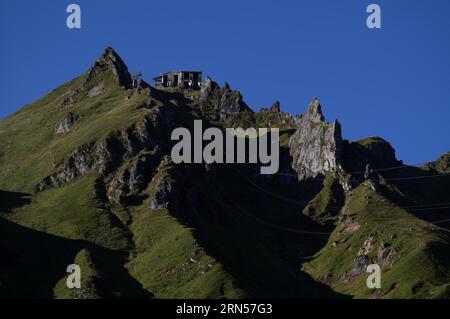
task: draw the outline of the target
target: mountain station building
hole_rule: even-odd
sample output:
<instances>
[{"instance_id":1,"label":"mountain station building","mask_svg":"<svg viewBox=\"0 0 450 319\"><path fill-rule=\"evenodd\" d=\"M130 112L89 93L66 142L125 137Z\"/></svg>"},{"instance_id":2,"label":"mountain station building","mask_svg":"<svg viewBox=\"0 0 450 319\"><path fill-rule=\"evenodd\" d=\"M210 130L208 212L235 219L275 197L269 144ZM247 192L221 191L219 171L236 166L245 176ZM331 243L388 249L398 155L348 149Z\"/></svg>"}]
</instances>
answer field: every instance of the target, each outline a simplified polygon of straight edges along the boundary
<instances>
[{"instance_id":1,"label":"mountain station building","mask_svg":"<svg viewBox=\"0 0 450 319\"><path fill-rule=\"evenodd\" d=\"M172 87L191 88L196 89L200 88L202 79L202 72L196 71L170 71L172 72L167 72L153 78L154 86L157 87Z\"/></svg>"}]
</instances>

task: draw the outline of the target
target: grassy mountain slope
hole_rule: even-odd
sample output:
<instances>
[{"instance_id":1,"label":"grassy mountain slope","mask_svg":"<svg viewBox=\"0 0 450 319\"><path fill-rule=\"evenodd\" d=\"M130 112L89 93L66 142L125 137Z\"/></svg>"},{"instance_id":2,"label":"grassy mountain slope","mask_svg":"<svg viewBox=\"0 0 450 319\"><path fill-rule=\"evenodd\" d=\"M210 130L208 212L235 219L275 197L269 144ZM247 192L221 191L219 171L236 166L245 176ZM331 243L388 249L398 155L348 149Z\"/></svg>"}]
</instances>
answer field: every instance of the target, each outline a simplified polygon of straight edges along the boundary
<instances>
[{"instance_id":1,"label":"grassy mountain slope","mask_svg":"<svg viewBox=\"0 0 450 319\"><path fill-rule=\"evenodd\" d=\"M367 184L363 184L352 191L343 210L340 222L331 235L325 247L319 251L313 260L304 265L304 269L318 279L331 285L335 290L345 293L351 293L359 298L445 298L449 298L450 289L448 268L450 264L448 253L449 233L444 230L418 219L376 192ZM377 262L382 268L382 288L378 290L370 290L365 287L366 274L361 266Z\"/></svg>"},{"instance_id":2,"label":"grassy mountain slope","mask_svg":"<svg viewBox=\"0 0 450 319\"><path fill-rule=\"evenodd\" d=\"M211 83L200 91L175 88L157 90L144 83L134 88L124 62L109 47L85 74L59 87L43 98L26 106L0 122L0 297L69 298L240 298L246 297L307 298L449 298L449 234L446 224L432 225L433 220L448 216L445 206L436 208L429 204L448 201L449 176L429 177L447 172L447 156L422 168L406 167L400 171L385 171L371 175L373 182L362 182L362 171L368 162L375 168L398 165L389 143L379 138L373 137L354 142L344 141L344 168L338 172L332 172L299 182L291 165L289 141L295 131L298 118L279 111L279 103L258 112L250 111L239 92ZM174 165L170 159L170 131L177 126L192 127L192 119L204 119L205 126L280 127L280 175L261 177L258 165ZM370 291L365 284L365 266L374 262L382 266L382 289ZM82 290L71 290L66 287L66 266L74 262L82 267ZM343 186L349 180L357 181L351 190ZM432 213L426 214L416 207L434 208ZM405 182L397 177L419 179Z\"/></svg>"}]
</instances>

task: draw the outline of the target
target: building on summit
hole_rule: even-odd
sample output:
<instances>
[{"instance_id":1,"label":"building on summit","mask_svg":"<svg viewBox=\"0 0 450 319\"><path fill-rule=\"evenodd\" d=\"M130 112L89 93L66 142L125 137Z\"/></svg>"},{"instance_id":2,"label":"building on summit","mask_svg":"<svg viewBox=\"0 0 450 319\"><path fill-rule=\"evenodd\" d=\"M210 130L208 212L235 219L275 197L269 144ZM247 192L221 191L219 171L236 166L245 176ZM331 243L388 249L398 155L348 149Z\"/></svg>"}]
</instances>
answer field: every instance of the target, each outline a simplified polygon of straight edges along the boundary
<instances>
[{"instance_id":1,"label":"building on summit","mask_svg":"<svg viewBox=\"0 0 450 319\"><path fill-rule=\"evenodd\" d=\"M200 88L202 79L202 72L196 71L170 71L172 72L167 72L153 78L154 86L157 87L172 87L191 88L196 89Z\"/></svg>"}]
</instances>

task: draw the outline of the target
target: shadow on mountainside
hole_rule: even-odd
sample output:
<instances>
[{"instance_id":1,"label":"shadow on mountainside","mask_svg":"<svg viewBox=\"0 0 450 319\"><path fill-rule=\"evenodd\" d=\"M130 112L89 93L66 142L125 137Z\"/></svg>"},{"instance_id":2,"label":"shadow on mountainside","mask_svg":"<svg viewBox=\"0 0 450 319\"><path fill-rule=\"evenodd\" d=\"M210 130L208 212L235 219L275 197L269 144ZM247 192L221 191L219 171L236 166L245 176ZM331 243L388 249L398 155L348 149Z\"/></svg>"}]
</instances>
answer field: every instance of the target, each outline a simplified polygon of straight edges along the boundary
<instances>
[{"instance_id":1,"label":"shadow on mountainside","mask_svg":"<svg viewBox=\"0 0 450 319\"><path fill-rule=\"evenodd\" d=\"M190 167L186 173L186 180L190 183L185 189L189 189L184 207L173 214L186 226L193 228L196 239L209 255L221 262L224 267L236 280L236 284L252 298L345 298L349 296L334 292L331 288L316 281L300 270L302 262L315 253L327 242L329 234L312 234L287 231L283 228L299 231L303 229L326 231L301 214L301 209L291 203L282 203L249 186L235 170L235 166L218 166L213 181L206 175L201 173L201 168ZM295 183L293 189L303 189Z\"/></svg>"},{"instance_id":2,"label":"shadow on mountainside","mask_svg":"<svg viewBox=\"0 0 450 319\"><path fill-rule=\"evenodd\" d=\"M27 193L17 192L8 191L0 190L0 212L5 212L3 213L9 212L14 209L25 205L30 203L31 201L30 197L31 195Z\"/></svg>"},{"instance_id":3,"label":"shadow on mountainside","mask_svg":"<svg viewBox=\"0 0 450 319\"><path fill-rule=\"evenodd\" d=\"M450 229L450 196L448 191L450 188L450 176L431 171L421 169L416 167L409 166L393 172L383 172L382 176L386 182L381 185L380 189L384 196L385 196L413 215L430 223L435 223L441 228ZM379 179L374 180L379 181Z\"/></svg>"},{"instance_id":4,"label":"shadow on mountainside","mask_svg":"<svg viewBox=\"0 0 450 319\"><path fill-rule=\"evenodd\" d=\"M2 262L0 266L0 297L5 298L54 298L53 289L58 282L67 275L66 270L68 265L74 263L75 257L80 250L87 249L90 253L99 273L100 279L96 284L96 288L99 293L100 297L115 297L148 298L152 296L148 291L144 290L136 280L129 275L123 264L126 257L123 253L103 248L86 241L68 239L34 230L0 218L0 253ZM83 276L83 268L80 272Z\"/></svg>"}]
</instances>

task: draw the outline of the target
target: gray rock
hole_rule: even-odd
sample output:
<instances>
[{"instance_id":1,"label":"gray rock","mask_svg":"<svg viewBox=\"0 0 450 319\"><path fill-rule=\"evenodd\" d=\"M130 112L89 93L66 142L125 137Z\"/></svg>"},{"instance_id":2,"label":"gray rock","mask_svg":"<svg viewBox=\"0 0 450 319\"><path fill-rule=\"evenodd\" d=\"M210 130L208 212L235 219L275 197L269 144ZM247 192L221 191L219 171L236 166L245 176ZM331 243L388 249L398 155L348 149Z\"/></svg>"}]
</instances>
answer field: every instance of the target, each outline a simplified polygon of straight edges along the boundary
<instances>
[{"instance_id":1,"label":"gray rock","mask_svg":"<svg viewBox=\"0 0 450 319\"><path fill-rule=\"evenodd\" d=\"M107 196L111 202L119 205L123 205L128 203L140 193L146 186L155 170L155 164L160 158L158 150L153 151L153 152L141 154L130 162L130 168L118 172L111 180L108 185L107 192Z\"/></svg>"},{"instance_id":2,"label":"gray rock","mask_svg":"<svg viewBox=\"0 0 450 319\"><path fill-rule=\"evenodd\" d=\"M58 134L61 134L66 133L70 131L75 121L75 118L73 114L72 113L68 113L61 123L58 126L56 130L57 135Z\"/></svg>"},{"instance_id":3,"label":"gray rock","mask_svg":"<svg viewBox=\"0 0 450 319\"><path fill-rule=\"evenodd\" d=\"M385 259L389 254L391 250L389 246L386 242L382 241L381 240L377 254L377 257L378 261L381 261Z\"/></svg>"},{"instance_id":4,"label":"gray rock","mask_svg":"<svg viewBox=\"0 0 450 319\"><path fill-rule=\"evenodd\" d=\"M184 186L186 181L185 179L185 175L178 171L178 168L174 166L168 157L166 156L161 162L158 168L158 172L154 177L152 181L154 186L149 198L149 208L154 209L171 209L175 212L178 211L184 197L185 191Z\"/></svg>"},{"instance_id":5,"label":"gray rock","mask_svg":"<svg viewBox=\"0 0 450 319\"><path fill-rule=\"evenodd\" d=\"M219 88L218 84L212 80L209 76L206 76L205 80L203 81L201 85L200 96L200 100L203 101L204 101L211 96L214 91Z\"/></svg>"},{"instance_id":6,"label":"gray rock","mask_svg":"<svg viewBox=\"0 0 450 319\"><path fill-rule=\"evenodd\" d=\"M169 208L171 201L176 199L174 183L166 176L161 177L156 183L154 192L150 198L149 203L149 208L154 209L165 209Z\"/></svg>"},{"instance_id":7,"label":"gray rock","mask_svg":"<svg viewBox=\"0 0 450 319\"><path fill-rule=\"evenodd\" d=\"M101 83L95 86L91 89L88 91L87 96L90 97L94 97L102 93L104 88L103 84Z\"/></svg>"},{"instance_id":8,"label":"gray rock","mask_svg":"<svg viewBox=\"0 0 450 319\"><path fill-rule=\"evenodd\" d=\"M281 109L280 107L280 103L279 101L275 101L269 109L269 111L277 113L279 113Z\"/></svg>"},{"instance_id":9,"label":"gray rock","mask_svg":"<svg viewBox=\"0 0 450 319\"><path fill-rule=\"evenodd\" d=\"M116 134L111 135L96 145L92 143L80 146L68 156L67 160L58 166L55 173L44 178L37 186L37 191L42 191L47 189L59 187L79 176L83 176L95 168L102 175L106 175L110 173L118 167L122 159L127 156L134 156L143 150L152 150L156 147L158 142L154 135L161 134L162 127L154 127L150 118L145 118L141 123Z\"/></svg>"},{"instance_id":10,"label":"gray rock","mask_svg":"<svg viewBox=\"0 0 450 319\"><path fill-rule=\"evenodd\" d=\"M242 112L249 109L243 99L242 95L237 91L232 91L227 87L224 86L222 95L220 99L220 102L218 106L220 114L220 119L225 120L229 114L234 113Z\"/></svg>"},{"instance_id":11,"label":"gray rock","mask_svg":"<svg viewBox=\"0 0 450 319\"><path fill-rule=\"evenodd\" d=\"M240 92L231 90L230 86L226 82L222 88L208 76L202 83L200 92L199 101L202 108L209 106L213 108L215 114L209 114L209 120L226 120L230 114L246 111L252 112L251 110L244 101Z\"/></svg>"},{"instance_id":12,"label":"gray rock","mask_svg":"<svg viewBox=\"0 0 450 319\"><path fill-rule=\"evenodd\" d=\"M41 191L52 188L59 187L68 182L79 176L82 176L89 172L93 168L95 163L93 157L91 156L93 147L91 143L80 147L70 154L68 160L59 167L58 172L51 175L45 178L38 184L37 189L39 191Z\"/></svg>"},{"instance_id":13,"label":"gray rock","mask_svg":"<svg viewBox=\"0 0 450 319\"><path fill-rule=\"evenodd\" d=\"M351 271L351 275L356 276L361 274L366 271L367 265L368 267L369 262L368 258L366 256L360 255L362 256L357 256L354 261L354 265Z\"/></svg>"},{"instance_id":14,"label":"gray rock","mask_svg":"<svg viewBox=\"0 0 450 319\"><path fill-rule=\"evenodd\" d=\"M289 142L290 149L290 153L293 159L292 164L293 169L297 172L299 180L303 180L311 177L315 177L320 174L324 174L329 171L334 171L341 167L342 148L341 125L336 121L330 123L326 123L323 116L320 103L318 99L314 98L311 102L305 115L298 120L298 126L296 131L292 136Z\"/></svg>"}]
</instances>

